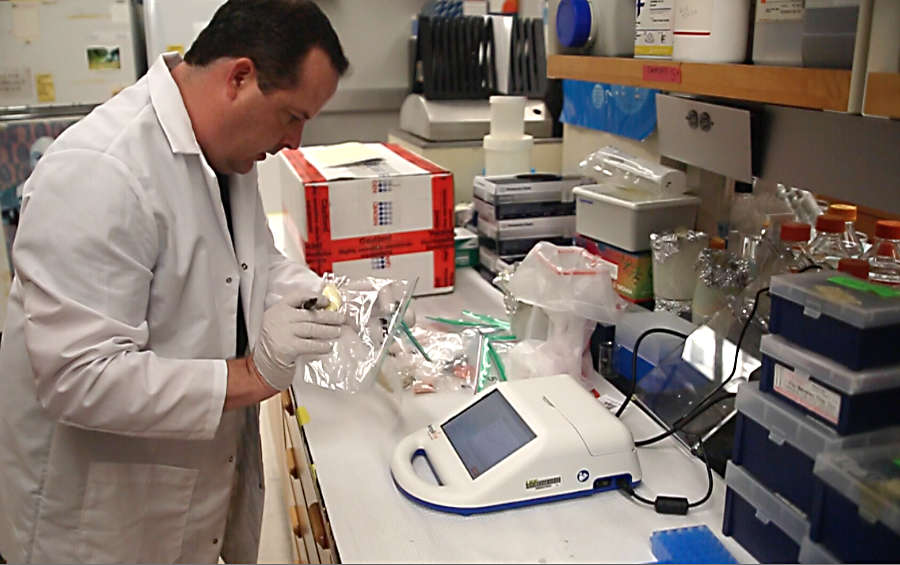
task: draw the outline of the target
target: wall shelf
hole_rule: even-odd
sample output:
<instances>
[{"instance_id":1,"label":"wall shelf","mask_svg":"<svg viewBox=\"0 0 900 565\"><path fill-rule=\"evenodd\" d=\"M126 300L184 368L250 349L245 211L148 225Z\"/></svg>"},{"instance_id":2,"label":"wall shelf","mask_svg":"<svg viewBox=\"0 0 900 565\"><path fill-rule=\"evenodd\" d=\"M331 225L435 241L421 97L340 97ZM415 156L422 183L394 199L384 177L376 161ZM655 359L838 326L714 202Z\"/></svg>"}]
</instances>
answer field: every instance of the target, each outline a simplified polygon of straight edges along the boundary
<instances>
[{"instance_id":1,"label":"wall shelf","mask_svg":"<svg viewBox=\"0 0 900 565\"><path fill-rule=\"evenodd\" d=\"M847 111L849 102L851 70L765 66L736 64L716 64L661 61L642 59L560 55L553 55L548 58L548 77L561 78L635 86L677 92L823 110ZM897 105L896 90L890 90L886 93L887 103ZM894 89L900 84L896 80L892 83Z\"/></svg>"}]
</instances>

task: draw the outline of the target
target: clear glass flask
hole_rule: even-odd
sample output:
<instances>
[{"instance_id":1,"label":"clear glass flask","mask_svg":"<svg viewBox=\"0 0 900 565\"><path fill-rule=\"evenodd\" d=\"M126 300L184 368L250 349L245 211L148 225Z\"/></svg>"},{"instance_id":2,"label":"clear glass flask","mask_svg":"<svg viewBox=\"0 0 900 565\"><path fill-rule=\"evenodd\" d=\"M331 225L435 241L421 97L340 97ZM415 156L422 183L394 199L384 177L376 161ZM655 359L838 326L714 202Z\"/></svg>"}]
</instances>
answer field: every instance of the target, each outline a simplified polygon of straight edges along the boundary
<instances>
[{"instance_id":1,"label":"clear glass flask","mask_svg":"<svg viewBox=\"0 0 900 565\"><path fill-rule=\"evenodd\" d=\"M869 250L863 257L869 262L870 268L869 277L870 281L894 285L900 285L900 221L880 220L876 223L875 232L875 240Z\"/></svg>"},{"instance_id":2,"label":"clear glass flask","mask_svg":"<svg viewBox=\"0 0 900 565\"><path fill-rule=\"evenodd\" d=\"M825 214L817 217L815 229L817 233L810 245L810 255L814 262L820 266L837 270L839 259L851 257L843 243L843 236L845 229L845 222L843 218L830 214Z\"/></svg>"}]
</instances>

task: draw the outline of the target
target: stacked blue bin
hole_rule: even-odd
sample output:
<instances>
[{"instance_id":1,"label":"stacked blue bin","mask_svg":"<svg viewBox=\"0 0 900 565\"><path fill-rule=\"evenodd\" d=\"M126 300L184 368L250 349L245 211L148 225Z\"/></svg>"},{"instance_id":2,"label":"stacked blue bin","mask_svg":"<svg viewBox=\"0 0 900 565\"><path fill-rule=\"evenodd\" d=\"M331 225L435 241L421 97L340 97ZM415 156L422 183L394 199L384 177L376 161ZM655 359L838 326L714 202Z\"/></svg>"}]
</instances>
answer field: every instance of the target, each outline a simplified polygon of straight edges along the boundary
<instances>
[{"instance_id":1,"label":"stacked blue bin","mask_svg":"<svg viewBox=\"0 0 900 565\"><path fill-rule=\"evenodd\" d=\"M726 508L723 529L762 562L900 562L900 420L900 291L830 272L772 277L772 310L770 326L775 335L765 336L760 344L763 355L761 383L742 385L736 399L737 414L733 455L726 474ZM879 487L870 485L876 476Z\"/></svg>"}]
</instances>

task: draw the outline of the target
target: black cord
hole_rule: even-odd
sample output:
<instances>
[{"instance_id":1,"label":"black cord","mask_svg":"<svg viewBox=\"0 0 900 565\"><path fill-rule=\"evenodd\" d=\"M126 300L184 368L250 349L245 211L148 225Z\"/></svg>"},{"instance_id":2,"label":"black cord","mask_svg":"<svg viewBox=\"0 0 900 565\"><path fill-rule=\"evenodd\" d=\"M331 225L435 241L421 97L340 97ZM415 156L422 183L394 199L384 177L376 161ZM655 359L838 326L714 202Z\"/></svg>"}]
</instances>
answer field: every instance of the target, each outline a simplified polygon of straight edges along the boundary
<instances>
[{"instance_id":1,"label":"black cord","mask_svg":"<svg viewBox=\"0 0 900 565\"><path fill-rule=\"evenodd\" d=\"M711 496L713 489L713 483L712 470L707 455L705 446L701 438L699 438L699 443L702 459L706 467L708 480L708 488L706 494L699 500L688 504L689 508L697 507L708 501Z\"/></svg>"},{"instance_id":2,"label":"black cord","mask_svg":"<svg viewBox=\"0 0 900 565\"><path fill-rule=\"evenodd\" d=\"M664 439L683 429L690 422L715 403L704 406L707 402L722 390L732 379L736 373L741 349L741 345L752 320L755 316L759 305L761 296L764 292L768 292L769 288L765 287L756 292L754 303L750 313L742 328L736 345L736 349L732 371L729 376L725 379L709 393L692 409L676 421L670 429L658 435L644 440L635 441L635 447L641 447L655 443Z\"/></svg>"},{"instance_id":3,"label":"black cord","mask_svg":"<svg viewBox=\"0 0 900 565\"><path fill-rule=\"evenodd\" d=\"M796 272L798 273L802 273L814 269L822 270L822 268L824 268L819 265L813 264L805 267Z\"/></svg>"},{"instance_id":4,"label":"black cord","mask_svg":"<svg viewBox=\"0 0 900 565\"><path fill-rule=\"evenodd\" d=\"M651 328L641 333L635 342L632 354L632 372L630 384L630 389L623 402L616 413L616 417L620 417L630 402L636 391L638 353L639 347L644 338L655 333L663 333L684 339L688 339L688 335L668 328Z\"/></svg>"},{"instance_id":5,"label":"black cord","mask_svg":"<svg viewBox=\"0 0 900 565\"><path fill-rule=\"evenodd\" d=\"M637 493L627 479L621 479L617 482L617 486L637 501L654 507L657 513L663 514L686 515L690 508L694 508L702 505L710 499L714 486L711 466L710 466L705 447L701 437L700 444L701 456L706 468L708 481L707 490L703 497L693 502L689 502L687 497L659 495L653 500L643 497Z\"/></svg>"}]
</instances>

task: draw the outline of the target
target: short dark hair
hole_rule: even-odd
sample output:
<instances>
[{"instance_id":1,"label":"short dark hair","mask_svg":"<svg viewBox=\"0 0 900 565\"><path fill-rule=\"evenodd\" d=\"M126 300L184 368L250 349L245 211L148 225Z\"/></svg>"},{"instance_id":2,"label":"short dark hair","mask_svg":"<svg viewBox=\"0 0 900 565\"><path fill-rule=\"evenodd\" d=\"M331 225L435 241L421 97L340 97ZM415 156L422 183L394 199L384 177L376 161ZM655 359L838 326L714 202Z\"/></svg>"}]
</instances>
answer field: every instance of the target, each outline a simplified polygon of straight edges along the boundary
<instances>
[{"instance_id":1,"label":"short dark hair","mask_svg":"<svg viewBox=\"0 0 900 565\"><path fill-rule=\"evenodd\" d=\"M315 47L322 48L338 75L343 75L349 64L336 33L327 17L315 3L309 0L229 0L218 9L210 22L201 32L184 57L186 63L197 66L205 66L220 58L249 57L257 68L259 87L263 92L296 87L298 79L297 64Z\"/></svg>"}]
</instances>

